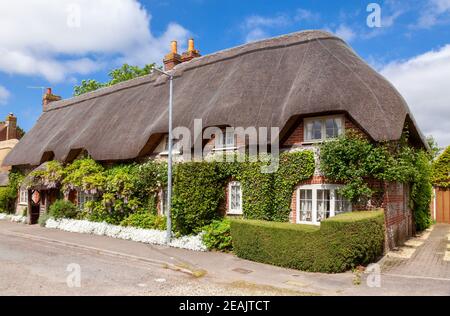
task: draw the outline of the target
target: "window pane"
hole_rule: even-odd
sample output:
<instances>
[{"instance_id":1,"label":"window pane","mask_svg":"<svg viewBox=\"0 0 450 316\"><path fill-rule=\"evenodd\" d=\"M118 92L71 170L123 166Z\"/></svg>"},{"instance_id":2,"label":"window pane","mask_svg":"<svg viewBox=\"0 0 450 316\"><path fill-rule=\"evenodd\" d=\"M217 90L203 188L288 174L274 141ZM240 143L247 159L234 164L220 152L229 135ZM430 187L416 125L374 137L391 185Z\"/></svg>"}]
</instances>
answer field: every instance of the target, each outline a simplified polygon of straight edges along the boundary
<instances>
[{"instance_id":1,"label":"window pane","mask_svg":"<svg viewBox=\"0 0 450 316\"><path fill-rule=\"evenodd\" d=\"M317 221L319 222L329 217L330 215L330 190L317 190Z\"/></svg>"},{"instance_id":2,"label":"window pane","mask_svg":"<svg viewBox=\"0 0 450 316\"><path fill-rule=\"evenodd\" d=\"M335 215L351 211L351 203L348 201L341 195L337 193L336 192L335 207Z\"/></svg>"},{"instance_id":3,"label":"window pane","mask_svg":"<svg viewBox=\"0 0 450 316\"><path fill-rule=\"evenodd\" d=\"M341 118L335 118L331 119L327 119L325 125L326 123L326 137L329 138L335 138L342 134L342 122Z\"/></svg>"},{"instance_id":4,"label":"window pane","mask_svg":"<svg viewBox=\"0 0 450 316\"><path fill-rule=\"evenodd\" d=\"M305 222L311 222L312 220L312 198L311 200L312 194L312 190L300 190L300 210L299 217L300 221Z\"/></svg>"},{"instance_id":5,"label":"window pane","mask_svg":"<svg viewBox=\"0 0 450 316\"><path fill-rule=\"evenodd\" d=\"M306 139L309 140L321 140L322 138L322 121L318 120L313 120L315 121L311 121L307 122L306 127L307 132Z\"/></svg>"},{"instance_id":6,"label":"window pane","mask_svg":"<svg viewBox=\"0 0 450 316\"><path fill-rule=\"evenodd\" d=\"M233 147L234 145L234 139L235 137L234 132L228 132L230 131L226 132L226 143L227 147Z\"/></svg>"},{"instance_id":7,"label":"window pane","mask_svg":"<svg viewBox=\"0 0 450 316\"><path fill-rule=\"evenodd\" d=\"M238 214L242 213L242 207L241 203L242 191L240 183L233 183L229 185L230 194L229 207L229 211L233 211L233 213L238 213Z\"/></svg>"}]
</instances>

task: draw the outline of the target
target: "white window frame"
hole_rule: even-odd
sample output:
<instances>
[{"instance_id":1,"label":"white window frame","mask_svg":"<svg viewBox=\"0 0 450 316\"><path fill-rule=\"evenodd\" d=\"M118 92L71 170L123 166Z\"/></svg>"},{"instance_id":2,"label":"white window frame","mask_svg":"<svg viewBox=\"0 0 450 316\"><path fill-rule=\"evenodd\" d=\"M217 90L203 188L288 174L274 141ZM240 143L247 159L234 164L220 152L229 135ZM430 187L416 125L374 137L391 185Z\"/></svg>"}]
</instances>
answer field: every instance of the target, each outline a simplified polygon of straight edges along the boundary
<instances>
[{"instance_id":1,"label":"white window frame","mask_svg":"<svg viewBox=\"0 0 450 316\"><path fill-rule=\"evenodd\" d=\"M175 155L179 155L182 153L180 149L180 147L181 143L176 139L173 139L172 150L172 154ZM168 148L169 138L168 140L168 135L165 135L164 140L164 150L158 155L163 156L168 156L169 153Z\"/></svg>"},{"instance_id":2,"label":"white window frame","mask_svg":"<svg viewBox=\"0 0 450 316\"><path fill-rule=\"evenodd\" d=\"M337 192L338 189L342 188L342 185L332 184L313 184L311 185L303 185L298 187L296 191L296 222L299 224L320 225L320 221L317 221L317 190L330 190L330 218L336 216L335 209L335 204ZM300 190L312 190L312 222L306 221L300 221ZM349 208L348 212L352 212L352 205L353 204L349 203Z\"/></svg>"},{"instance_id":3,"label":"white window frame","mask_svg":"<svg viewBox=\"0 0 450 316\"><path fill-rule=\"evenodd\" d=\"M334 137L329 139L326 135L326 120L331 119L340 119L341 123L341 133L337 136L343 135L345 132L345 117L342 115L330 115L328 116L312 117L304 119L304 143L308 144L313 143L320 143L330 139L335 139ZM307 139L308 133L307 127L308 123L314 121L321 121L321 135L322 135L321 139Z\"/></svg>"},{"instance_id":4,"label":"white window frame","mask_svg":"<svg viewBox=\"0 0 450 316\"><path fill-rule=\"evenodd\" d=\"M19 194L19 204L24 205L28 205L28 190L26 189L20 189Z\"/></svg>"},{"instance_id":5,"label":"white window frame","mask_svg":"<svg viewBox=\"0 0 450 316\"><path fill-rule=\"evenodd\" d=\"M212 150L217 151L233 150L237 149L236 144L236 135L234 129L227 131L227 129L223 130L222 129L222 134L220 134L221 138L216 138L215 140L214 149ZM232 139L231 140L233 141L229 144L228 145L228 140Z\"/></svg>"},{"instance_id":6,"label":"white window frame","mask_svg":"<svg viewBox=\"0 0 450 316\"><path fill-rule=\"evenodd\" d=\"M242 191L242 187L241 183L236 181L233 181L228 184L228 207L227 214L232 215L242 215L243 213ZM240 200L239 198L240 208L238 209L231 209L231 207L232 189L231 191L232 186L239 186L240 190Z\"/></svg>"},{"instance_id":7,"label":"white window frame","mask_svg":"<svg viewBox=\"0 0 450 316\"><path fill-rule=\"evenodd\" d=\"M95 200L95 196L91 194L88 194L83 191L77 191L77 197L78 209L83 210L86 203L86 202L93 201Z\"/></svg>"}]
</instances>

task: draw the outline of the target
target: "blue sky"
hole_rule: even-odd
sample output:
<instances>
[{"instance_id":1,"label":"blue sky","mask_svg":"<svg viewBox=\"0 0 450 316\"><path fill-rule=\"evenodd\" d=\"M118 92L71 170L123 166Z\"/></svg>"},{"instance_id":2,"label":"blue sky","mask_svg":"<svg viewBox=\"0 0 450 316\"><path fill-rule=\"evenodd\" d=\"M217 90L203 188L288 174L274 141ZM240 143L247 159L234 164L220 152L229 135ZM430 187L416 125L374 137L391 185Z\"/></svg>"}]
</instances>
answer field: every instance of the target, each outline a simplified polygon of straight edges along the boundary
<instances>
[{"instance_id":1,"label":"blue sky","mask_svg":"<svg viewBox=\"0 0 450 316\"><path fill-rule=\"evenodd\" d=\"M244 1L188 0L181 1L131 0L24 0L20 1L3 0L0 5L0 119L12 112L18 116L19 123L26 131L31 128L41 113L41 90L27 87L52 87L55 93L67 98L71 96L74 85L86 78L105 80L107 72L125 62L141 65L153 62L161 64L162 55L168 51L170 39L178 39L183 47L189 37L195 38L197 48L204 54L264 38L307 29L323 29L332 32L346 40L356 52L391 81L405 97L424 134L435 136L441 146L450 145L450 58L450 0L386 1L301 1L249 0ZM377 3L381 9L381 28L370 28L367 24L367 5L372 2Z\"/></svg>"}]
</instances>

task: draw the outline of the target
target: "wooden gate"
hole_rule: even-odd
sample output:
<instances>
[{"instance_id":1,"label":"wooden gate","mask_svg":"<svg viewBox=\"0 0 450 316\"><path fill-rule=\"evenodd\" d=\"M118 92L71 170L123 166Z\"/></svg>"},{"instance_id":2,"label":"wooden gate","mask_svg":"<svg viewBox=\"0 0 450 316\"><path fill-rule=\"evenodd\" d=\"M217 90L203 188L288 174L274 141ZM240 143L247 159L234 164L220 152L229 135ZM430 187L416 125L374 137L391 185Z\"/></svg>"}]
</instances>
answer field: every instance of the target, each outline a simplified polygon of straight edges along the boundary
<instances>
[{"instance_id":1,"label":"wooden gate","mask_svg":"<svg viewBox=\"0 0 450 316\"><path fill-rule=\"evenodd\" d=\"M434 213L435 219L437 223L449 223L450 225L450 190L443 190L445 189L436 188L435 191L435 208Z\"/></svg>"}]
</instances>

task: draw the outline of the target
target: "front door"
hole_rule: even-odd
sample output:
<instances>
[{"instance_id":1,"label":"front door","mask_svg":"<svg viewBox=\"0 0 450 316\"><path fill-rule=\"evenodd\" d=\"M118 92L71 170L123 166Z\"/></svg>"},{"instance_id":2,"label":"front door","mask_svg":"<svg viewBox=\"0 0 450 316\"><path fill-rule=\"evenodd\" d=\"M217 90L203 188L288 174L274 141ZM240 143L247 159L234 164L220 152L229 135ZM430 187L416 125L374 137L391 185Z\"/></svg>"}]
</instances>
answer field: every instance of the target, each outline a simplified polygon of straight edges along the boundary
<instances>
[{"instance_id":1,"label":"front door","mask_svg":"<svg viewBox=\"0 0 450 316\"><path fill-rule=\"evenodd\" d=\"M31 201L30 220L30 224L37 224L39 219L40 213L40 203L41 201L40 192L36 190L33 190L31 196Z\"/></svg>"}]
</instances>

